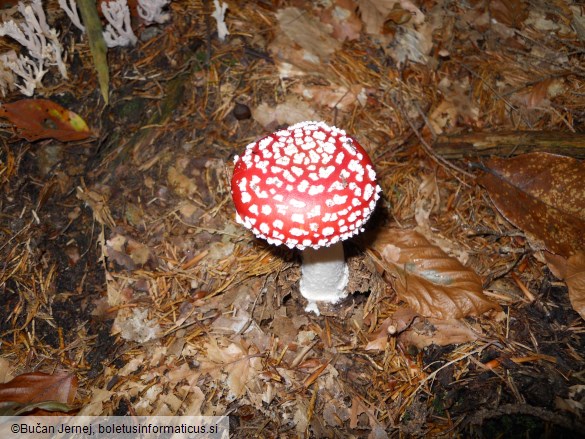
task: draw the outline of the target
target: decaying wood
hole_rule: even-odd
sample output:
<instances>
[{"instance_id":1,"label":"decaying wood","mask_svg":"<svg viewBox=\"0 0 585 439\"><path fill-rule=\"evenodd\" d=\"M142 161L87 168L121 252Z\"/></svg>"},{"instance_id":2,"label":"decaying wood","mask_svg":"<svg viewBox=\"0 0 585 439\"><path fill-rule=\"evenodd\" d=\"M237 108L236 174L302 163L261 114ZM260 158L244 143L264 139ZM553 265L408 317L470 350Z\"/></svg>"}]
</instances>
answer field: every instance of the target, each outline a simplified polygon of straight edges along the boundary
<instances>
[{"instance_id":1,"label":"decaying wood","mask_svg":"<svg viewBox=\"0 0 585 439\"><path fill-rule=\"evenodd\" d=\"M509 132L489 133L482 132L443 136L439 136L432 149L439 155L445 158L455 158L476 157L496 155L504 156L517 155L530 152L548 152L578 158L585 158L585 134L579 133L545 131L541 132L533 131L507 131Z\"/></svg>"},{"instance_id":2,"label":"decaying wood","mask_svg":"<svg viewBox=\"0 0 585 439\"><path fill-rule=\"evenodd\" d=\"M494 409L490 408L480 410L465 421L465 423L473 425L480 425L484 422L489 419L505 416L512 416L525 415L534 417L569 430L576 431L584 431L585 425L578 420L564 416L560 414L552 412L546 409L525 404L506 404Z\"/></svg>"},{"instance_id":3,"label":"decaying wood","mask_svg":"<svg viewBox=\"0 0 585 439\"><path fill-rule=\"evenodd\" d=\"M193 75L199 67L196 63L192 63L189 67L172 78L165 84L164 90L164 97L160 103L158 111L154 112L142 129L136 131L124 145L119 150L114 161L109 166L110 169L114 170L128 159L129 154L136 156L141 154L141 150L147 146L153 144L160 135L162 135L162 131L157 128L167 122L174 112L184 101L186 87ZM198 48L203 42L197 41L195 48Z\"/></svg>"}]
</instances>

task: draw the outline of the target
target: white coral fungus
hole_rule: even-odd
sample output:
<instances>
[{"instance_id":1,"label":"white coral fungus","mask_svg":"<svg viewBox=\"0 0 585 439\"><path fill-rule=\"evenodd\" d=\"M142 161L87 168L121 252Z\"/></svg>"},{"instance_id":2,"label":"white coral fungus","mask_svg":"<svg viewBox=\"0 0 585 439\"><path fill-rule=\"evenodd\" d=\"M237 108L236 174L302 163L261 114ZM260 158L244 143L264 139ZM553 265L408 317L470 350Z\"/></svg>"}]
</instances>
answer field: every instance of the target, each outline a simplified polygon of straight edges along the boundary
<instances>
[{"instance_id":1,"label":"white coral fungus","mask_svg":"<svg viewBox=\"0 0 585 439\"><path fill-rule=\"evenodd\" d=\"M171 15L167 12L163 12L163 10L170 2L170 0L138 0L137 10L139 15L147 24L154 23L162 24L168 21Z\"/></svg>"},{"instance_id":2,"label":"white coral fungus","mask_svg":"<svg viewBox=\"0 0 585 439\"><path fill-rule=\"evenodd\" d=\"M108 23L104 32L104 39L108 47L125 46L136 44L137 39L131 27L130 12L128 7L127 0L115 0L108 2L102 2L102 12Z\"/></svg>"},{"instance_id":3,"label":"white coral fungus","mask_svg":"<svg viewBox=\"0 0 585 439\"><path fill-rule=\"evenodd\" d=\"M34 0L26 6L22 1L18 5L18 10L25 21L17 22L10 20L0 25L0 36L6 36L11 37L27 49L28 56L9 52L1 55L1 59L4 64L4 73L1 77L6 77L6 70L10 70L15 75L21 79L24 85L16 85L25 95L32 96L36 87L39 86L48 66L56 65L62 77L67 79L67 71L63 60L62 47L58 39L58 35L55 29L49 27L42 7L41 0ZM0 78L0 87L3 91L10 87L10 83Z\"/></svg>"}]
</instances>

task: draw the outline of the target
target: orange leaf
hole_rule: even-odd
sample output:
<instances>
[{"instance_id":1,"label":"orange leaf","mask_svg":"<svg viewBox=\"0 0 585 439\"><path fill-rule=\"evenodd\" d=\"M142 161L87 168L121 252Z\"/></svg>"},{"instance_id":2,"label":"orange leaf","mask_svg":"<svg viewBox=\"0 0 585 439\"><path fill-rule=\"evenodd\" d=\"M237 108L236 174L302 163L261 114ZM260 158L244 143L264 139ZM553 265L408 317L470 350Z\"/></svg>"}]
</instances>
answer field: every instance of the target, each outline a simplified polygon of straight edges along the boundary
<instances>
[{"instance_id":1,"label":"orange leaf","mask_svg":"<svg viewBox=\"0 0 585 439\"><path fill-rule=\"evenodd\" d=\"M569 293L569 299L574 310L579 313L581 317L585 319L585 252L581 251L567 258L546 252L544 253L547 264L555 276L565 281L567 285Z\"/></svg>"},{"instance_id":2,"label":"orange leaf","mask_svg":"<svg viewBox=\"0 0 585 439\"><path fill-rule=\"evenodd\" d=\"M49 100L41 99L24 99L15 102L2 104L0 106L0 118L6 118L15 126L19 135L29 141L34 141L39 139L52 138L65 142L85 139L89 137L91 133L85 121L78 115Z\"/></svg>"},{"instance_id":3,"label":"orange leaf","mask_svg":"<svg viewBox=\"0 0 585 439\"><path fill-rule=\"evenodd\" d=\"M456 259L449 256L438 247L431 244L420 234L411 230L389 229L378 235L373 248L380 256L383 268L396 280L395 288L399 298L403 300L414 310L423 316L444 319L453 319L465 317L469 315L479 315L492 308L499 309L499 305L486 297L483 293L481 279L474 271L464 266Z\"/></svg>"},{"instance_id":4,"label":"orange leaf","mask_svg":"<svg viewBox=\"0 0 585 439\"><path fill-rule=\"evenodd\" d=\"M5 402L9 401L23 403L31 403L47 401L55 401L67 404L72 404L74 399L77 388L77 379L75 375L64 373L59 373L52 375L39 372L21 374L5 384L0 384L0 402Z\"/></svg>"},{"instance_id":5,"label":"orange leaf","mask_svg":"<svg viewBox=\"0 0 585 439\"><path fill-rule=\"evenodd\" d=\"M573 158L540 152L525 154L509 159L493 158L486 162L487 170L477 181L488 190L491 199L500 213L516 226L524 231L530 239L542 242L549 251L567 257L577 251L585 248L585 171L585 164Z\"/></svg>"}]
</instances>

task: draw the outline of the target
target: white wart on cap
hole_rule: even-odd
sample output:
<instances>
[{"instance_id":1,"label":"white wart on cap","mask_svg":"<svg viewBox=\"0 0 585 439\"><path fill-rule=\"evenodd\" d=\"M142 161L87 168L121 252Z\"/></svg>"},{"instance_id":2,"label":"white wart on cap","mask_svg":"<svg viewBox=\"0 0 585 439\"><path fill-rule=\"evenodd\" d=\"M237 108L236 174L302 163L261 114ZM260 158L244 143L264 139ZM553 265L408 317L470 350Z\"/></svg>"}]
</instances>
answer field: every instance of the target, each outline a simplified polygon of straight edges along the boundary
<instances>
[{"instance_id":1,"label":"white wart on cap","mask_svg":"<svg viewBox=\"0 0 585 439\"><path fill-rule=\"evenodd\" d=\"M376 175L368 155L356 140L347 135L343 130L329 126L322 122L302 122L267 136L247 146L244 155L235 157L235 166L231 186L233 200L237 211L236 220L261 238L274 245L284 245L302 250L308 247L317 248L341 242L360 232L374 209L381 190L376 181Z\"/></svg>"}]
</instances>

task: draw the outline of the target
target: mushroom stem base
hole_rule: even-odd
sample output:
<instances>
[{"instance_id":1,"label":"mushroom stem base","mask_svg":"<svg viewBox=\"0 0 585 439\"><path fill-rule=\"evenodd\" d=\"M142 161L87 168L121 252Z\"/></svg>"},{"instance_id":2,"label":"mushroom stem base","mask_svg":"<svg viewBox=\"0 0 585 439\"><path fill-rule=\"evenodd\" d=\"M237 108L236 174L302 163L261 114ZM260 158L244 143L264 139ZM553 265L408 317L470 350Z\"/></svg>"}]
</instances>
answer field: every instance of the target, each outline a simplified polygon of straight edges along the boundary
<instances>
[{"instance_id":1,"label":"mushroom stem base","mask_svg":"<svg viewBox=\"0 0 585 439\"><path fill-rule=\"evenodd\" d=\"M300 289L301 294L309 301L305 311L314 311L317 315L319 312L316 302L320 301L330 303L335 303L348 295L346 289L349 278L349 270L344 258L344 252L342 243L338 243L327 247L323 247L317 250L310 248L306 248L302 254L303 263L301 272Z\"/></svg>"}]
</instances>

